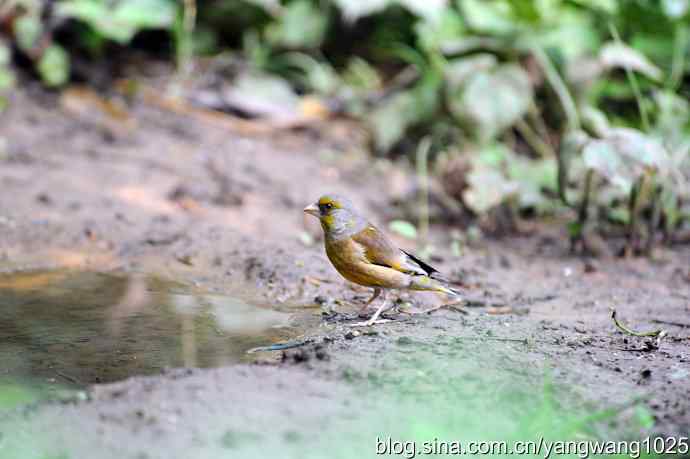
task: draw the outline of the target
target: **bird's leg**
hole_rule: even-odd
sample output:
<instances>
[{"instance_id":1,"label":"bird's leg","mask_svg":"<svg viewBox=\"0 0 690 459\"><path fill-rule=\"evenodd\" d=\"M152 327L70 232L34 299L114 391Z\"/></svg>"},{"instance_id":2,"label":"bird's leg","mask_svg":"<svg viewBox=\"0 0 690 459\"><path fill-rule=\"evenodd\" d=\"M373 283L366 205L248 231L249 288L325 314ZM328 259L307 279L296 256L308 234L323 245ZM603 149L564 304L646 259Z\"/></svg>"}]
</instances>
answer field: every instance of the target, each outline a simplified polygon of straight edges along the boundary
<instances>
[{"instance_id":1,"label":"bird's leg","mask_svg":"<svg viewBox=\"0 0 690 459\"><path fill-rule=\"evenodd\" d=\"M371 318L364 322L359 322L349 325L354 327L361 326L371 326L378 323L384 323L390 321L386 319L378 319L382 312L389 308L389 306L386 299L387 295L385 290L383 290L383 296L382 303ZM381 293L381 289L376 289L379 290L379 294Z\"/></svg>"},{"instance_id":2,"label":"bird's leg","mask_svg":"<svg viewBox=\"0 0 690 459\"><path fill-rule=\"evenodd\" d=\"M372 296L363 306L360 310L358 314L359 317L366 317L366 311L371 303L381 294L382 289L380 288L375 287L374 292Z\"/></svg>"}]
</instances>

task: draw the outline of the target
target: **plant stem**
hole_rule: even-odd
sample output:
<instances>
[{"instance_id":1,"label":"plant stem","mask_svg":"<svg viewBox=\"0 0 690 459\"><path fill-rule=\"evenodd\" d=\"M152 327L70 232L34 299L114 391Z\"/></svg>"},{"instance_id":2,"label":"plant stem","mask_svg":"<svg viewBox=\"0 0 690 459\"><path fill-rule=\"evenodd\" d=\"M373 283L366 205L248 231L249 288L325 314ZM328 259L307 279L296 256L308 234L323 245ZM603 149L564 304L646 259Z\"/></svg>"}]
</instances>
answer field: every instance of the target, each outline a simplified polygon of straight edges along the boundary
<instances>
[{"instance_id":1,"label":"plant stem","mask_svg":"<svg viewBox=\"0 0 690 459\"><path fill-rule=\"evenodd\" d=\"M567 119L568 130L575 130L580 129L580 121L575 102L568 89L566 84L547 55L539 45L533 43L531 50L535 58L544 72L546 79L558 97Z\"/></svg>"},{"instance_id":2,"label":"plant stem","mask_svg":"<svg viewBox=\"0 0 690 459\"><path fill-rule=\"evenodd\" d=\"M418 221L420 239L421 243L426 243L429 227L429 205L428 174L428 156L431 145L431 139L427 136L420 141L417 151L416 160L418 183L420 189L419 216L419 223Z\"/></svg>"},{"instance_id":3,"label":"plant stem","mask_svg":"<svg viewBox=\"0 0 690 459\"><path fill-rule=\"evenodd\" d=\"M588 218L588 214L591 191L593 178L594 174L592 169L588 169L586 174L584 187L583 192L582 200L579 207L578 212L578 222L583 228Z\"/></svg>"},{"instance_id":4,"label":"plant stem","mask_svg":"<svg viewBox=\"0 0 690 459\"><path fill-rule=\"evenodd\" d=\"M525 140L530 146L540 157L545 158L555 157L556 155L554 149L547 143L539 137L539 136L524 119L519 119L515 126Z\"/></svg>"},{"instance_id":5,"label":"plant stem","mask_svg":"<svg viewBox=\"0 0 690 459\"><path fill-rule=\"evenodd\" d=\"M632 256L634 248L634 244L636 236L637 215L640 192L642 187L642 183L644 180L644 176L642 176L634 183L630 191L628 206L629 210L629 216L627 241L625 249L625 256L628 257Z\"/></svg>"},{"instance_id":6,"label":"plant stem","mask_svg":"<svg viewBox=\"0 0 690 459\"><path fill-rule=\"evenodd\" d=\"M674 46L672 62L670 75L667 83L667 87L674 92L678 89L682 80L685 64L684 60L687 47L687 29L685 25L681 24L677 24L675 27Z\"/></svg>"},{"instance_id":7,"label":"plant stem","mask_svg":"<svg viewBox=\"0 0 690 459\"><path fill-rule=\"evenodd\" d=\"M644 105L641 92L635 75L629 65L625 65L625 72L634 94L640 114L643 130L648 133L650 129L650 124L648 115ZM609 28L612 36L618 45L624 45L614 24L609 21Z\"/></svg>"},{"instance_id":8,"label":"plant stem","mask_svg":"<svg viewBox=\"0 0 690 459\"><path fill-rule=\"evenodd\" d=\"M663 190L662 185L656 185L652 184L653 188L650 199L652 207L647 229L647 238L645 248L646 255L650 255L654 247L655 233L660 223L661 217L661 205L660 200Z\"/></svg>"},{"instance_id":9,"label":"plant stem","mask_svg":"<svg viewBox=\"0 0 690 459\"><path fill-rule=\"evenodd\" d=\"M566 117L567 123L567 131L571 132L580 130L581 125L576 105L573 98L568 89L566 84L547 55L539 45L533 43L531 50L535 58L544 72L545 77L549 84L557 95ZM558 172L558 193L559 197L566 206L572 207L567 198L565 189L568 179L567 174L566 161L563 156L562 147L555 151L557 160Z\"/></svg>"},{"instance_id":10,"label":"plant stem","mask_svg":"<svg viewBox=\"0 0 690 459\"><path fill-rule=\"evenodd\" d=\"M181 36L179 40L178 63L178 70L183 81L188 79L191 74L192 68L193 46L193 36L195 27L197 12L197 7L196 0L183 0L183 14Z\"/></svg>"}]
</instances>

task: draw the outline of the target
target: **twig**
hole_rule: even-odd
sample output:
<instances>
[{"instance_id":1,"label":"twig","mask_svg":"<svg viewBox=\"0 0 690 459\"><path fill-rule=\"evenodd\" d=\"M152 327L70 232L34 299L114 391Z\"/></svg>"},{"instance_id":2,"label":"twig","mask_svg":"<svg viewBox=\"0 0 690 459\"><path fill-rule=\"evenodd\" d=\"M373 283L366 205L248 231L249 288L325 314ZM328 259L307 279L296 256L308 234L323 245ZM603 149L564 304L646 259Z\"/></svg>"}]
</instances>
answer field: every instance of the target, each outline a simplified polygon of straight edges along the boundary
<instances>
[{"instance_id":1,"label":"twig","mask_svg":"<svg viewBox=\"0 0 690 459\"><path fill-rule=\"evenodd\" d=\"M306 339L292 341L283 343L277 343L272 345L266 346L262 346L253 348L246 351L247 353L251 353L267 351L272 351L285 350L303 346L314 342L314 338L304 338Z\"/></svg>"},{"instance_id":2,"label":"twig","mask_svg":"<svg viewBox=\"0 0 690 459\"><path fill-rule=\"evenodd\" d=\"M54 371L56 374L74 384L81 385L85 385L84 383L75 377L69 375L59 370L55 369Z\"/></svg>"},{"instance_id":3,"label":"twig","mask_svg":"<svg viewBox=\"0 0 690 459\"><path fill-rule=\"evenodd\" d=\"M466 301L457 301L459 302L448 303L444 303L419 312L408 312L408 314L413 315L419 315L430 314L441 309L447 308L466 315L470 313L460 307Z\"/></svg>"},{"instance_id":4,"label":"twig","mask_svg":"<svg viewBox=\"0 0 690 459\"><path fill-rule=\"evenodd\" d=\"M665 336L666 332L662 329L655 330L647 332L637 332L630 329L624 325L618 320L616 316L616 312L615 308L611 308L611 317L615 324L617 328L626 334L638 337L661 337Z\"/></svg>"},{"instance_id":5,"label":"twig","mask_svg":"<svg viewBox=\"0 0 690 459\"><path fill-rule=\"evenodd\" d=\"M371 320L370 318L370 320L352 323L350 324L346 324L346 326L351 327L369 327L374 325L383 324L393 322L395 321L391 319L379 319Z\"/></svg>"},{"instance_id":6,"label":"twig","mask_svg":"<svg viewBox=\"0 0 690 459\"><path fill-rule=\"evenodd\" d=\"M487 337L471 336L469 337L456 337L453 339L460 340L483 341L511 342L524 344L526 345L532 342L535 343L550 344L554 344L550 342L545 340L536 340L528 338L513 338L491 337Z\"/></svg>"},{"instance_id":7,"label":"twig","mask_svg":"<svg viewBox=\"0 0 690 459\"><path fill-rule=\"evenodd\" d=\"M677 322L671 321L667 321L656 319L651 319L652 322L666 325L670 325L680 327L686 328L690 328L690 323Z\"/></svg>"}]
</instances>

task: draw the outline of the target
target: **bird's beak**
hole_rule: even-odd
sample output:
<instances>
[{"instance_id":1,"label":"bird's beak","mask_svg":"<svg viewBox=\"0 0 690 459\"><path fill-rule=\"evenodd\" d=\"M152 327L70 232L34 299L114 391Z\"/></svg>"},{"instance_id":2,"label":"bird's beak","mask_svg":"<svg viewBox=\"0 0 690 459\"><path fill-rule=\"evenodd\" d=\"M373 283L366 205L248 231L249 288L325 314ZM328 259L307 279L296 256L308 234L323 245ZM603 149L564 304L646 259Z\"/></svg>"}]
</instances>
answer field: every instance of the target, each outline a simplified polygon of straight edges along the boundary
<instances>
[{"instance_id":1,"label":"bird's beak","mask_svg":"<svg viewBox=\"0 0 690 459\"><path fill-rule=\"evenodd\" d=\"M308 214L312 215L316 217L320 217L320 212L318 206L315 204L311 204L303 209L304 212Z\"/></svg>"}]
</instances>

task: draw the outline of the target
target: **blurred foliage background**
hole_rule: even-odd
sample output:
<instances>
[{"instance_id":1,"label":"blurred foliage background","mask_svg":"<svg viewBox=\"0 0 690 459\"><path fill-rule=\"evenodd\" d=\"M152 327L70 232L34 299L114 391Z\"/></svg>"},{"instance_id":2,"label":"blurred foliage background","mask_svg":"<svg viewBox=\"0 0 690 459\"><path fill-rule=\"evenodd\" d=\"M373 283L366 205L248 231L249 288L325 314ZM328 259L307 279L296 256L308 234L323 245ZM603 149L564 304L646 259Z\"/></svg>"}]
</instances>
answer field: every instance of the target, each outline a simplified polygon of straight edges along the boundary
<instances>
[{"instance_id":1,"label":"blurred foliage background","mask_svg":"<svg viewBox=\"0 0 690 459\"><path fill-rule=\"evenodd\" d=\"M3 0L0 7L0 111L19 76L41 80L46 87L59 88L74 80L103 86L92 69L103 65L114 82L118 56L139 51L174 64L177 81L195 88L183 94L192 103L249 117L281 118L295 111L358 119L370 132L372 154L409 158L425 181L427 173L437 177L439 186L422 191L438 204L418 217L423 228L432 219L449 221L464 216L484 218L565 215L574 249L596 250L586 243L588 233L625 239L625 253L649 252L659 240L669 243L687 238L690 221L690 107L688 103L689 0L56 0Z\"/></svg>"}]
</instances>

